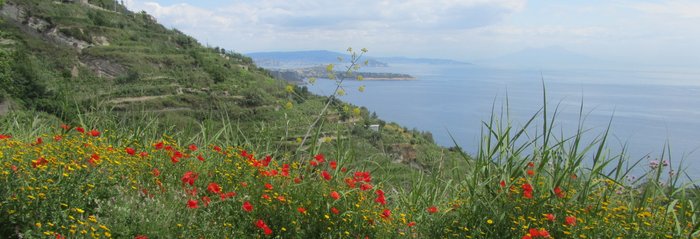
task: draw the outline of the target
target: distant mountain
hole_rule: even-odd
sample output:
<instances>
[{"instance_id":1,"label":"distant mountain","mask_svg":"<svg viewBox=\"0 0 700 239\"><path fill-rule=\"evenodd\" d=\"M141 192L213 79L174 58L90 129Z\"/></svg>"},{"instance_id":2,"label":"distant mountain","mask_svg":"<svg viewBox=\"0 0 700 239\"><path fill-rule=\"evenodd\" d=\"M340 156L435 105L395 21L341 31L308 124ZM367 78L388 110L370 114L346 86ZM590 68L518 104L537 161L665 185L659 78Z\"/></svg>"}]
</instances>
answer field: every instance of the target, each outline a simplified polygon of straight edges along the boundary
<instances>
[{"instance_id":1,"label":"distant mountain","mask_svg":"<svg viewBox=\"0 0 700 239\"><path fill-rule=\"evenodd\" d=\"M561 47L546 47L544 48L529 48L516 52L504 55L499 57L478 61L478 64L483 65L514 67L530 67L545 68L568 67L579 67L598 66L606 63L605 61L581 54L573 52Z\"/></svg>"},{"instance_id":2,"label":"distant mountain","mask_svg":"<svg viewBox=\"0 0 700 239\"><path fill-rule=\"evenodd\" d=\"M374 59L391 64L419 64L442 65L471 65L471 63L464 62L446 59L428 58L419 58L397 57L379 57Z\"/></svg>"},{"instance_id":3,"label":"distant mountain","mask_svg":"<svg viewBox=\"0 0 700 239\"><path fill-rule=\"evenodd\" d=\"M338 59L342 58L344 63L350 61L350 55L336 52L321 50L316 50L314 51L301 51L279 52L257 52L245 54L252 58L257 65L266 68L299 68L316 66L324 64L339 63ZM379 67L389 66L388 64L374 59L368 59L368 66Z\"/></svg>"}]
</instances>

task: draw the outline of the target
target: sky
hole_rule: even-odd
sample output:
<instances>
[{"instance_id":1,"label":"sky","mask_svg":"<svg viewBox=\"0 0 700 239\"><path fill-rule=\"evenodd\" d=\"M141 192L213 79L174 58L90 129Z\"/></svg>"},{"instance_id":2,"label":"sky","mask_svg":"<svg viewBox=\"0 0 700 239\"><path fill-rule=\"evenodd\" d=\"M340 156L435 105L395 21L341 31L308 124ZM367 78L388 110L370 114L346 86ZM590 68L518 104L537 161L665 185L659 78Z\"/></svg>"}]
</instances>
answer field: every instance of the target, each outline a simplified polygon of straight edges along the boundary
<instances>
[{"instance_id":1,"label":"sky","mask_svg":"<svg viewBox=\"0 0 700 239\"><path fill-rule=\"evenodd\" d=\"M700 66L700 0L568 0L564 1L538 0L360 0L350 1L304 0L125 0L126 7L135 11L146 11L167 27L175 28L195 37L202 43L244 53L266 51L327 50L343 52L349 46L369 49L370 56L397 56L442 58L465 61L493 58L531 48L557 47L605 61L645 65L680 66Z\"/></svg>"}]
</instances>

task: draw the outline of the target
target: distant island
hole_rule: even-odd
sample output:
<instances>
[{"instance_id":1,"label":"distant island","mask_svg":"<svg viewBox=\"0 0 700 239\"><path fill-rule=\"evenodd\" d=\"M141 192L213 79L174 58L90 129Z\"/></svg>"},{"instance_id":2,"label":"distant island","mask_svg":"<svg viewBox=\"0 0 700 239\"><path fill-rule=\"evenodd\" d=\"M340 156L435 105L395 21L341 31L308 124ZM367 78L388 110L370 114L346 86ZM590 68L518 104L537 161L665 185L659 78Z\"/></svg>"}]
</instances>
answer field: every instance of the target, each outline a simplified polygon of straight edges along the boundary
<instances>
[{"instance_id":1,"label":"distant island","mask_svg":"<svg viewBox=\"0 0 700 239\"><path fill-rule=\"evenodd\" d=\"M258 52L245 54L250 57L251 57L256 64L257 65L264 68L277 68L281 69L304 68L327 64L343 62L348 62L351 57L347 54L322 50L315 50L313 51L301 51L279 52ZM367 58L367 66L374 67L385 67L389 64L380 61Z\"/></svg>"},{"instance_id":2,"label":"distant island","mask_svg":"<svg viewBox=\"0 0 700 239\"><path fill-rule=\"evenodd\" d=\"M328 78L328 73L324 66L316 66L314 67L292 69L267 69L273 77L291 82L300 83L309 78ZM348 76L345 76L345 72L339 71L335 71L334 74L339 77L343 77L354 80L360 75L365 80L390 80L394 81L409 80L415 80L416 78L408 74L390 73L362 72L355 72Z\"/></svg>"},{"instance_id":3,"label":"distant island","mask_svg":"<svg viewBox=\"0 0 700 239\"><path fill-rule=\"evenodd\" d=\"M324 50L311 50L313 51L265 52L256 52L245 54L252 58L256 65L265 68L288 69L313 67L319 65L340 63L349 61L351 57L348 54ZM367 60L367 66L374 67L387 67L393 64L417 64L440 65L473 65L470 63L448 59L430 58L412 58L399 56L397 57L363 57L364 60Z\"/></svg>"}]
</instances>

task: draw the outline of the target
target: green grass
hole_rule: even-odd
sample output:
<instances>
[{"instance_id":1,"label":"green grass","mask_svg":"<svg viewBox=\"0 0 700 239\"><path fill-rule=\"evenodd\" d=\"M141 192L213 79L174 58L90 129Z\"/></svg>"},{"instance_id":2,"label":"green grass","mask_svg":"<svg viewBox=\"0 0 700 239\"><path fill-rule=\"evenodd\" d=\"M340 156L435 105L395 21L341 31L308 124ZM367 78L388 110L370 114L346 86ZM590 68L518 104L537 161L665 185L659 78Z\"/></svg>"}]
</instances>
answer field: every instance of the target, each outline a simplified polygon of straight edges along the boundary
<instances>
[{"instance_id":1,"label":"green grass","mask_svg":"<svg viewBox=\"0 0 700 239\"><path fill-rule=\"evenodd\" d=\"M509 119L507 103L483 124L482 144L474 156L434 145L429 134L377 119L369 111L333 99L309 94L306 89L269 78L269 74L238 53L202 46L192 38L151 21L147 15L120 10L118 14L67 4L55 4L45 0L12 1L63 30L64 34L88 41L96 37L105 37L111 45L90 47L80 52L26 32L11 22L0 23L1 38L17 42L0 50L0 84L16 86L2 89L3 99L20 108L0 118L0 134L13 136L0 141L0 236L30 238L55 237L55 233L72 238L104 236L127 238L146 234L152 238L201 237L208 238L266 236L254 223L260 219L273 231L269 237L294 238L342 237L399 238L523 238L531 232L546 232L556 238L698 238L698 189L685 177L683 165L671 159L668 146L653 169L646 160L629 160L624 149L617 153L608 148L608 129L595 136L581 122L575 133L566 136L555 128L557 111L549 109L545 94L542 109L520 128ZM101 59L124 69L113 78L97 76L90 66ZM369 172L373 189L351 188L346 180L354 178L354 172ZM212 181L238 195L224 199L206 189ZM253 160L243 155L242 150L254 154L257 161L272 156L270 167L252 166ZM411 149L417 157L398 162L395 148ZM280 173L284 164L290 164L290 177L262 176L276 170ZM183 184L182 177L188 170L200 175L193 185ZM76 132L75 127L102 132L97 138ZM143 101L117 102L113 100L145 96L157 96ZM164 140L173 150L157 149L152 145ZM143 157L127 154L126 147L149 154ZM337 121L351 116L360 119L356 125ZM177 164L170 161L176 150L185 154ZM368 124L382 124L380 134L367 129ZM246 200L255 206L251 213L241 209ZM386 205L378 203L379 188L386 196ZM198 208L187 208L188 200L198 201ZM329 196L334 190L342 195L337 201ZM326 155L322 164L313 157L320 154ZM108 8L111 1L92 1ZM205 195L211 199L211 205L203 207ZM70 74L74 66L80 71L77 77ZM322 179L324 169L333 179ZM273 185L273 190L265 189L265 182ZM96 152L101 159L89 161ZM194 151L188 148L191 143L199 147ZM226 153L213 150L220 146ZM393 213L381 216L387 209ZM303 177L301 184L293 180Z\"/></svg>"},{"instance_id":2,"label":"green grass","mask_svg":"<svg viewBox=\"0 0 700 239\"><path fill-rule=\"evenodd\" d=\"M465 155L462 164L450 164L446 161L427 172L406 169L404 165L393 163L382 157L360 156L358 150L372 146L348 138L320 144L302 151L287 146L262 122L256 130L244 131L229 119L213 120L218 116L212 115L201 123L180 128L154 117L142 115L140 120L114 120L110 112L82 114L80 127L101 131L97 137L58 127L62 123L49 115L16 113L0 120L0 134L13 136L0 141L0 157L3 200L0 208L3 233L8 236L43 237L58 234L70 237L91 237L93 233L121 238L142 235L154 237L197 237L214 238L256 235L263 237L375 237L384 238L412 236L422 238L515 238L545 234L555 238L681 238L696 238L698 234L697 208L698 194L692 183L680 179L683 174L682 166L673 162L666 164L667 154L661 155L656 165L628 160L624 153L612 153L606 145L607 130L585 143L583 121L576 134L555 136L556 113L544 108L521 128L513 127L506 113L496 115L484 123L484 134L479 153L472 158ZM369 172L373 189L364 191L348 184L356 172ZM218 194L206 190L210 182L218 183L226 192L236 192L236 196L222 200ZM189 170L199 175L194 185L183 184L182 178ZM290 176L268 176L275 170L280 173L285 163L290 165ZM254 224L262 219L272 232L269 236ZM268 166L256 166L267 155L271 155L272 163ZM153 145L159 141L171 146L172 150L157 149ZM633 181L627 179L633 169L644 172ZM184 154L177 164L170 161L176 150ZM255 206L251 213L241 209L245 201ZM380 204L378 188L386 195L387 204ZM325 161L321 162L313 157L324 150ZM125 148L134 148L138 154L129 156ZM100 157L98 162L89 162L95 152ZM188 208L190 200L197 202L198 208ZM341 194L337 200L329 196L333 191ZM332 178L326 181L322 176L326 170ZM153 168L159 169L160 176L154 176ZM534 135L531 127L541 128ZM198 146L197 150L189 149L192 144ZM350 135L349 130L337 135ZM200 154L206 161L196 160ZM37 137L44 139L37 145ZM148 156L137 156L144 151ZM264 188L269 183L274 189ZM218 152L214 146L225 149ZM391 216L383 215L389 209Z\"/></svg>"}]
</instances>

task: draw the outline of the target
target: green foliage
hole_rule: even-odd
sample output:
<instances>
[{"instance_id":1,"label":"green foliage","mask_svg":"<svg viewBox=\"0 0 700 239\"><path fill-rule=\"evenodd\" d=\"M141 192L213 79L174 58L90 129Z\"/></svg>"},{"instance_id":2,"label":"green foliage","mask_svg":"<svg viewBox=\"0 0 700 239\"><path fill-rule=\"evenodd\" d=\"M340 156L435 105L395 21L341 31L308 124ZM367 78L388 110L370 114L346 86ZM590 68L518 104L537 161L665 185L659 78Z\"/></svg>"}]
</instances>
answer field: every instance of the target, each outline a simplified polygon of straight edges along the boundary
<instances>
[{"instance_id":1,"label":"green foliage","mask_svg":"<svg viewBox=\"0 0 700 239\"><path fill-rule=\"evenodd\" d=\"M141 77L138 71L135 71L131 70L124 76L122 76L116 79L116 82L120 84L123 84L136 83Z\"/></svg>"},{"instance_id":2,"label":"green foliage","mask_svg":"<svg viewBox=\"0 0 700 239\"><path fill-rule=\"evenodd\" d=\"M267 94L263 90L258 88L255 88L250 90L243 93L243 95L244 99L241 101L241 105L245 107L258 107L264 105L266 102L267 97L266 96Z\"/></svg>"},{"instance_id":3,"label":"green foliage","mask_svg":"<svg viewBox=\"0 0 700 239\"><path fill-rule=\"evenodd\" d=\"M63 28L59 29L60 32L66 35L77 39L83 41L90 43L92 43L92 37L85 33L85 32L78 28Z\"/></svg>"}]
</instances>

